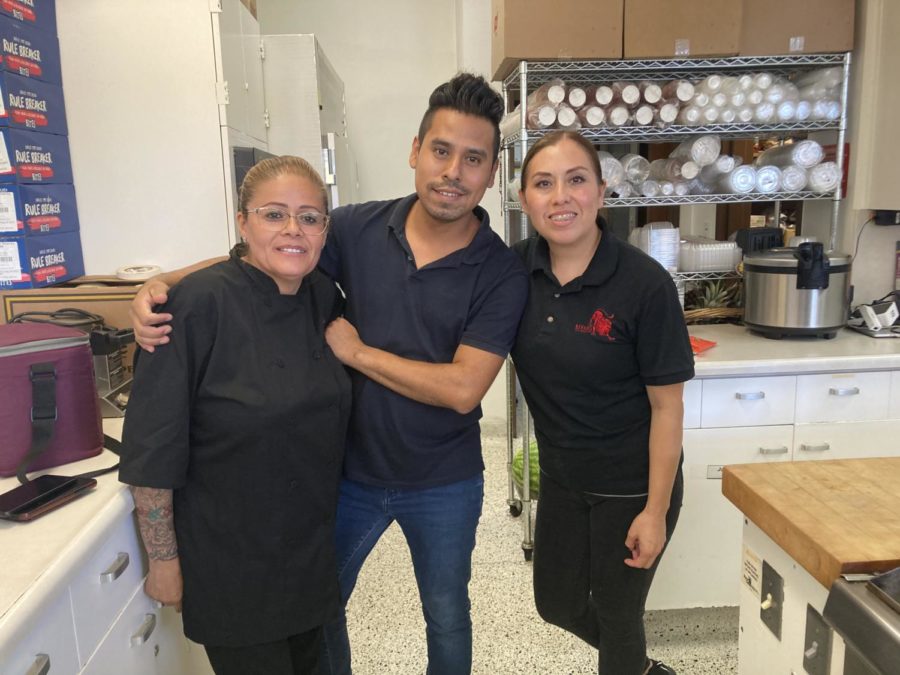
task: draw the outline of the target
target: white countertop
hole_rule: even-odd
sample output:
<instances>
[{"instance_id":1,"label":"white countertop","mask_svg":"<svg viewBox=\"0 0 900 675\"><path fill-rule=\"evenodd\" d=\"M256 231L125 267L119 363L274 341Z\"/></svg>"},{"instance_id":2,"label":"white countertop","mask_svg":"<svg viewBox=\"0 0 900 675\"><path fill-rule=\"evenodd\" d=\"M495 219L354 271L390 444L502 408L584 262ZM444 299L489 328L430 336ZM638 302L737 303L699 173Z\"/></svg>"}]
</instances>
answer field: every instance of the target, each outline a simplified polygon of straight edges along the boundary
<instances>
[{"instance_id":1,"label":"white countertop","mask_svg":"<svg viewBox=\"0 0 900 675\"><path fill-rule=\"evenodd\" d=\"M775 340L762 337L740 326L720 324L716 325L693 325L688 327L692 336L717 342L716 346L695 356L696 378L736 376L755 376L900 369L900 338L872 338L849 329L841 329L835 338L830 340L803 337Z\"/></svg>"},{"instance_id":2,"label":"white countertop","mask_svg":"<svg viewBox=\"0 0 900 675\"><path fill-rule=\"evenodd\" d=\"M118 472L97 477L97 487L71 502L31 522L15 522L0 520L0 568L2 575L0 586L0 634L9 628L10 610L18 602L34 606L40 604L58 589L63 575L61 560L66 559L67 566L93 553L95 547L107 532L108 525L133 509L133 502L127 488L118 481ZM35 473L31 477L42 474L74 475L111 466L118 461L118 457L109 451L104 451L99 455L89 459ZM114 437L120 437L123 419L106 419L104 423L104 432ZM19 484L15 477L0 479L0 493L8 491Z\"/></svg>"}]
</instances>

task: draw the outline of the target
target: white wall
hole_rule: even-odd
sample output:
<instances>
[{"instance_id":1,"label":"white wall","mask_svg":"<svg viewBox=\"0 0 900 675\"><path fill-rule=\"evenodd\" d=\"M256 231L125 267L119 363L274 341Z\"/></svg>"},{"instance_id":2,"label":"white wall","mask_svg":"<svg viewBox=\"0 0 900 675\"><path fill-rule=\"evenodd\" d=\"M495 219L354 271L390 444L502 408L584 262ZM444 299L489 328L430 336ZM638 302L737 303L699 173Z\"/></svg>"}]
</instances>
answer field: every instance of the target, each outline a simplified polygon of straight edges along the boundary
<instances>
[{"instance_id":1,"label":"white wall","mask_svg":"<svg viewBox=\"0 0 900 675\"><path fill-rule=\"evenodd\" d=\"M413 174L408 165L408 155L429 95L436 85L450 78L456 70L455 14L453 1L386 0L379 2L361 2L353 0L258 0L258 16L263 34L314 33L327 57L345 83L349 140L358 164L361 200L383 199L404 195L413 191Z\"/></svg>"},{"instance_id":2,"label":"white wall","mask_svg":"<svg viewBox=\"0 0 900 675\"><path fill-rule=\"evenodd\" d=\"M216 97L216 74L209 4L199 0L127 0L57 0L56 5L69 138L87 274L113 274L119 266L147 262L171 269L227 252L230 246L218 105Z\"/></svg>"},{"instance_id":3,"label":"white wall","mask_svg":"<svg viewBox=\"0 0 900 675\"><path fill-rule=\"evenodd\" d=\"M900 4L892 0L857 0L855 47L852 65L847 141L851 144L848 197L842 205L838 248L852 255L858 238L859 249L853 264L851 277L855 292L854 304L871 302L893 289L895 270L895 247L900 238L900 227L867 225L860 233L861 226L869 217L871 208L898 208L900 201L897 197L900 177L900 144L896 131L897 91L897 73L900 68L900 47L896 39L900 24ZM890 184L884 179L893 176ZM878 203L886 198L889 203Z\"/></svg>"}]
</instances>

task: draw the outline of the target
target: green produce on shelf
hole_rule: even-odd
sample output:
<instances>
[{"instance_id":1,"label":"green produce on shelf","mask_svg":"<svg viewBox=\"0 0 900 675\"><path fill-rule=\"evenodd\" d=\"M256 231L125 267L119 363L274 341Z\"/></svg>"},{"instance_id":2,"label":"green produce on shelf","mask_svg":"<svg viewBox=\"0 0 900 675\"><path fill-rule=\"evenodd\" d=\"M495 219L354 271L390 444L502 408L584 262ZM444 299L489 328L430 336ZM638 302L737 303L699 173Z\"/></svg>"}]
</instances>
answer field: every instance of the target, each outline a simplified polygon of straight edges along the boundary
<instances>
[{"instance_id":1,"label":"green produce on shelf","mask_svg":"<svg viewBox=\"0 0 900 675\"><path fill-rule=\"evenodd\" d=\"M540 480L539 479L539 457L538 446L536 440L532 440L529 449L529 471L530 497L533 499L538 497ZM521 495L523 488L523 478L524 460L521 446L514 454L512 465L512 473L515 484Z\"/></svg>"}]
</instances>

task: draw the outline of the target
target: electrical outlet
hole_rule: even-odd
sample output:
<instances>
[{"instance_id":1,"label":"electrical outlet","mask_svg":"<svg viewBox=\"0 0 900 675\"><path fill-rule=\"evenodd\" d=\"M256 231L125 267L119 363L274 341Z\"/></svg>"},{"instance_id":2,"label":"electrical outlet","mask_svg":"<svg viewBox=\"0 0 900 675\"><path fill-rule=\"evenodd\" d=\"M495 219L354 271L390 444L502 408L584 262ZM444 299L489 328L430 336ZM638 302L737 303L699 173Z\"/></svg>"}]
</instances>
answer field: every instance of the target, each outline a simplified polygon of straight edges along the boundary
<instances>
[{"instance_id":1,"label":"electrical outlet","mask_svg":"<svg viewBox=\"0 0 900 675\"><path fill-rule=\"evenodd\" d=\"M894 210L875 210L874 221L875 225L900 225L900 211Z\"/></svg>"}]
</instances>

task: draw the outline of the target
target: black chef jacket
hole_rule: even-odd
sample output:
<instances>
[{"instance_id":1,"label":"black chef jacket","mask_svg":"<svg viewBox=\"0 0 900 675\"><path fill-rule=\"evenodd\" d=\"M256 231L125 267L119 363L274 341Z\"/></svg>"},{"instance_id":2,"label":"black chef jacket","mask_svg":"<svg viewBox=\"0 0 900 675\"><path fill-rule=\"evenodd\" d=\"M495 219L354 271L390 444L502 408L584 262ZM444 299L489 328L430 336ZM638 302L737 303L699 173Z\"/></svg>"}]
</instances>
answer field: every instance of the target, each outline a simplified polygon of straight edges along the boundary
<instances>
[{"instance_id":1,"label":"black chef jacket","mask_svg":"<svg viewBox=\"0 0 900 675\"><path fill-rule=\"evenodd\" d=\"M324 342L324 327L340 310L341 298L333 282L316 270L305 278L296 296L281 295L271 277L235 257L191 275L171 290L163 311L173 313L171 343L139 358L125 422L119 479L132 485L174 490L174 520L184 581L183 612L185 634L200 644L242 646L278 640L322 625L337 613L339 598L333 544L333 523L350 403L350 378Z\"/></svg>"}]
</instances>

